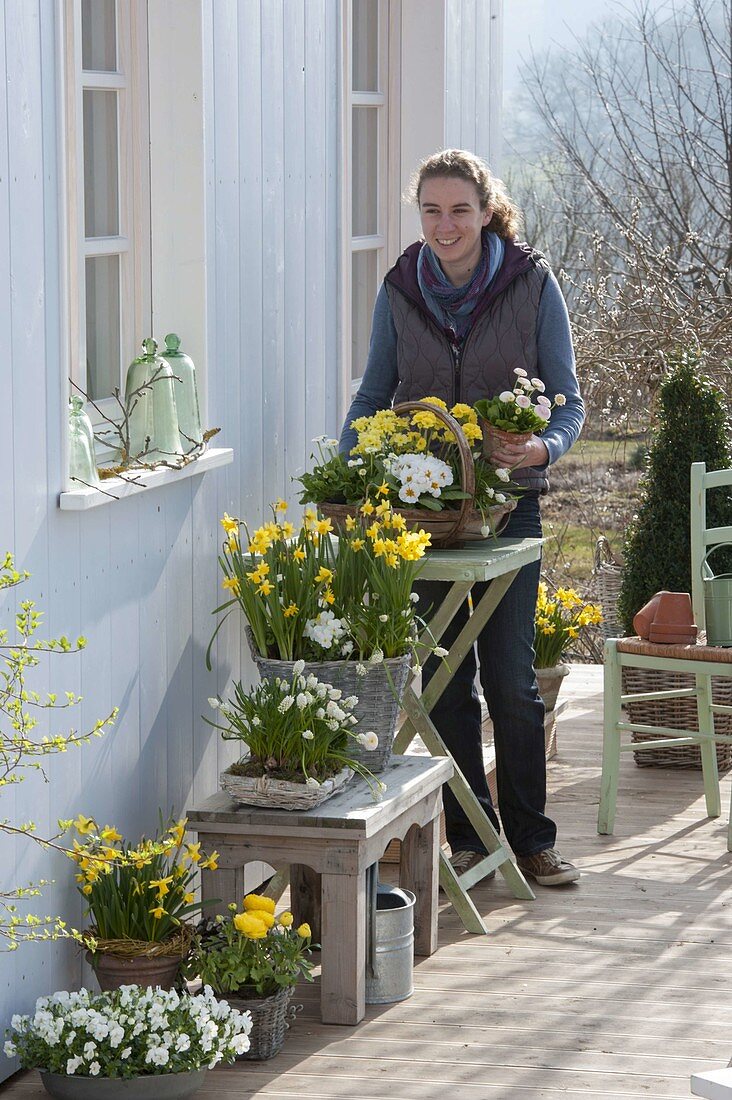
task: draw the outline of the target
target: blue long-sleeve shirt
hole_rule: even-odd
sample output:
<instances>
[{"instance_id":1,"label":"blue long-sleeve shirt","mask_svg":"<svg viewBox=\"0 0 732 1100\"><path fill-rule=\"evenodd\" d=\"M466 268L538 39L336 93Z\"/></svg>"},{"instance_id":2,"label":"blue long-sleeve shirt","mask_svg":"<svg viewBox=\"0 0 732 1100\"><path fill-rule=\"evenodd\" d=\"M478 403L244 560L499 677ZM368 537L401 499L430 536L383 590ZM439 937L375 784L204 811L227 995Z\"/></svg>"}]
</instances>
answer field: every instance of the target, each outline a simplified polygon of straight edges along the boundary
<instances>
[{"instance_id":1,"label":"blue long-sleeve shirt","mask_svg":"<svg viewBox=\"0 0 732 1100\"><path fill-rule=\"evenodd\" d=\"M567 307L555 276L549 272L544 283L537 316L537 375L545 384L546 396L552 400L557 393L564 394L567 404L553 408L550 423L540 437L547 447L550 463L554 462L572 446L578 437L584 420L584 406L579 389ZM375 303L367 364L360 387L351 404L341 434L339 450L348 454L357 441L357 434L350 426L353 420L390 407L399 382L397 368L397 334L385 285L382 283Z\"/></svg>"}]
</instances>

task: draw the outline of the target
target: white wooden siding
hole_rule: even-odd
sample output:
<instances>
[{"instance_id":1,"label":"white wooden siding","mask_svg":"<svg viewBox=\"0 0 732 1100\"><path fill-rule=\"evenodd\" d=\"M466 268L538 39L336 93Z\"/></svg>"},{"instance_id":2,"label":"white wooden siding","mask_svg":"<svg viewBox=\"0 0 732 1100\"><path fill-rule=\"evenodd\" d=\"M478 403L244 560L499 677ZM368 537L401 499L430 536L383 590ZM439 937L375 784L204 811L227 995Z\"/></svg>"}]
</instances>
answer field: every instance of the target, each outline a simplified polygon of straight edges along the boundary
<instances>
[{"instance_id":1,"label":"white wooden siding","mask_svg":"<svg viewBox=\"0 0 732 1100\"><path fill-rule=\"evenodd\" d=\"M446 0L446 67L445 104L445 145L469 150L485 158L497 171L500 153L501 36L502 0Z\"/></svg>"},{"instance_id":2,"label":"white wooden siding","mask_svg":"<svg viewBox=\"0 0 732 1100\"><path fill-rule=\"evenodd\" d=\"M45 632L88 636L88 650L42 665L36 687L80 692L85 698L72 723L84 729L116 705L121 709L116 727L103 738L50 762L48 786L38 775L3 793L0 815L52 830L56 820L84 811L132 836L156 827L158 810L179 812L217 788L219 771L235 754L202 720L208 696L224 691L231 677L253 675L235 616L224 625L214 649L215 670L207 673L203 660L221 593L216 557L223 510L259 524L275 497L297 498L289 478L305 469L314 435L338 435L338 413L339 5L333 0L202 0L206 168L205 190L207 343L205 357L208 425L222 428L216 443L235 448L234 465L82 514L58 510L67 391L62 366L61 241L58 217L57 84L54 0L7 0L0 9L0 55L6 67L0 87L0 552L9 549L33 577L27 586L0 597L0 619L5 626L18 598L35 598L46 613ZM27 1011L40 993L75 985L89 974L73 946L62 942L0 955L0 1031L14 1012ZM35 910L62 913L76 925L83 918L67 860L1 838L0 889L40 877L57 879ZM461 43L481 6L473 0L449 0L448 140L482 149L468 133L476 102L475 73L458 82Z\"/></svg>"}]
</instances>

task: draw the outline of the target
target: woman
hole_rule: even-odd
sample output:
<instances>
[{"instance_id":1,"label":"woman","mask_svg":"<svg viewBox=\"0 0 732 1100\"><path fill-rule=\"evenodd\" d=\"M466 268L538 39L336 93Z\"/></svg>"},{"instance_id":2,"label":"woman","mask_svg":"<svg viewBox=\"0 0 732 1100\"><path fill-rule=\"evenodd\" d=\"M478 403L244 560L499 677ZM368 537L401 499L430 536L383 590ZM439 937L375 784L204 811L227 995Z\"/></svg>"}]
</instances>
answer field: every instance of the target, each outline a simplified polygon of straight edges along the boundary
<instances>
[{"instance_id":1,"label":"woman","mask_svg":"<svg viewBox=\"0 0 732 1100\"><path fill-rule=\"evenodd\" d=\"M547 430L523 443L505 443L490 456L495 466L512 468L512 477L524 490L503 534L509 538L541 536L539 496L548 490L547 467L573 446L585 417L578 387L567 310L557 282L540 253L515 240L520 214L482 159L462 150L446 150L423 161L412 182L412 196L419 209L424 240L410 245L387 275L376 299L367 367L345 422L340 447L348 453L357 440L350 422L396 403L432 395L452 404L468 403L514 388L516 367L543 381L547 398L563 393L567 403L554 409ZM533 669L534 618L540 562L523 567L477 640L481 682L493 724L500 809L504 830L523 872L544 886L577 881L580 872L555 850L556 825L545 813L546 789L543 707ZM430 716L486 813L498 828L483 769L480 705L475 687L476 651L470 652ZM464 873L486 855L485 848L450 789L443 788L447 831L455 871ZM440 602L448 586L438 582L421 582L418 589L423 613ZM467 604L453 621L444 639L449 646L469 614ZM438 667L433 657L424 666L423 685ZM486 586L477 585L473 597L481 598Z\"/></svg>"}]
</instances>

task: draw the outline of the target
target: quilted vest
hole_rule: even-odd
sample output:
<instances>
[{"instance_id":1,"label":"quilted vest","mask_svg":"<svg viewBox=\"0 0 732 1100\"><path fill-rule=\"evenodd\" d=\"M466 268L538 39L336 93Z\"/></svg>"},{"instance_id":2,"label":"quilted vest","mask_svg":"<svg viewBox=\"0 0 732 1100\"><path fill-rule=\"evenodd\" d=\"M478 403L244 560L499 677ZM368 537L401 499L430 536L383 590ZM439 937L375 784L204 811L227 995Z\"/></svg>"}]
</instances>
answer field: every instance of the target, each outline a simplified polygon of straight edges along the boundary
<instances>
[{"instance_id":1,"label":"quilted vest","mask_svg":"<svg viewBox=\"0 0 732 1100\"><path fill-rule=\"evenodd\" d=\"M416 263L421 241L411 245L387 274L385 282L397 335L397 367L399 381L393 404L430 395L440 397L450 407L459 401L471 405L480 398L493 396L506 389L512 390L516 379L514 368L521 367L532 377L537 377L536 327L540 297L549 268L542 256L527 245L508 241L502 267L474 311L472 324L461 347L456 346L449 331L443 329L426 306L417 282ZM514 472L513 479L525 487L547 491L546 467L527 467Z\"/></svg>"}]
</instances>

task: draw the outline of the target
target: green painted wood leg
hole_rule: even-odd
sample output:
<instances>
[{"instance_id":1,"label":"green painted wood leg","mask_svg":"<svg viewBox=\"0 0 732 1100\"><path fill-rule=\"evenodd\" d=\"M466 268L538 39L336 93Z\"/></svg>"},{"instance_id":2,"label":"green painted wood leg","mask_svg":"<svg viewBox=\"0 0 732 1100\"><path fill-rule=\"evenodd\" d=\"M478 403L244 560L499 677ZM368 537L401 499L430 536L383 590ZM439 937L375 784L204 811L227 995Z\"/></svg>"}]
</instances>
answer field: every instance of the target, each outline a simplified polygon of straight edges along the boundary
<instances>
[{"instance_id":1,"label":"green painted wood leg","mask_svg":"<svg viewBox=\"0 0 732 1100\"><path fill-rule=\"evenodd\" d=\"M514 863L491 822L484 811L460 770L455 766L455 773L449 781L449 785L489 853L500 852L504 858L496 865L509 885L515 897L527 900L533 900L535 895L522 873ZM434 756L449 756L448 750L428 716L422 709L420 701L415 697L403 699L403 703L429 752Z\"/></svg>"},{"instance_id":2,"label":"green painted wood leg","mask_svg":"<svg viewBox=\"0 0 732 1100\"><path fill-rule=\"evenodd\" d=\"M601 786L597 830L601 834L613 834L619 774L621 734L618 725L621 718L621 667L614 639L605 643L604 658L603 714L603 745Z\"/></svg>"},{"instance_id":3,"label":"green painted wood leg","mask_svg":"<svg viewBox=\"0 0 732 1100\"><path fill-rule=\"evenodd\" d=\"M700 749L707 814L710 818L721 815L721 803L716 746L714 739L714 714L712 707L711 675L705 673L696 675L698 727L700 734L705 735L700 742Z\"/></svg>"},{"instance_id":4,"label":"green painted wood leg","mask_svg":"<svg viewBox=\"0 0 732 1100\"><path fill-rule=\"evenodd\" d=\"M440 854L439 875L440 885L448 899L454 907L467 931L476 934L488 934L488 929L470 897L462 888L455 872L442 850Z\"/></svg>"}]
</instances>

